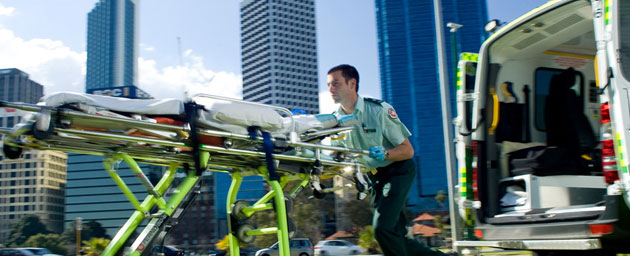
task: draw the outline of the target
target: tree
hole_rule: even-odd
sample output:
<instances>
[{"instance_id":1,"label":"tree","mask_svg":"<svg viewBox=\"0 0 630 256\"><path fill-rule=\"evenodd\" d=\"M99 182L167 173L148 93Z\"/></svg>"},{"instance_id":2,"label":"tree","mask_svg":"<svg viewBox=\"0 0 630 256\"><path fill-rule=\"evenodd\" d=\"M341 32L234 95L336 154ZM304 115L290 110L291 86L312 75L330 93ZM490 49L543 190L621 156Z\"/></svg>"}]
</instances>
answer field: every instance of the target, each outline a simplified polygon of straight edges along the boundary
<instances>
[{"instance_id":1,"label":"tree","mask_svg":"<svg viewBox=\"0 0 630 256\"><path fill-rule=\"evenodd\" d=\"M358 245L362 247L367 249L370 254L377 254L382 253L373 233L373 229L371 225L369 225L360 229L358 233L359 235Z\"/></svg>"},{"instance_id":2,"label":"tree","mask_svg":"<svg viewBox=\"0 0 630 256\"><path fill-rule=\"evenodd\" d=\"M45 226L36 215L29 214L22 217L13 227L10 232L9 237L6 244L10 247L18 247L23 245L29 237L38 234L47 234L52 232L47 230Z\"/></svg>"},{"instance_id":3,"label":"tree","mask_svg":"<svg viewBox=\"0 0 630 256\"><path fill-rule=\"evenodd\" d=\"M99 222L92 220L82 224L81 237L81 241L88 241L94 238L102 238L111 239L110 235L107 235L106 231ZM70 227L63 232L62 237L66 242L71 243L76 243L76 222L72 221Z\"/></svg>"},{"instance_id":4,"label":"tree","mask_svg":"<svg viewBox=\"0 0 630 256\"><path fill-rule=\"evenodd\" d=\"M323 226L322 217L322 210L323 201L309 197L310 193L306 193L304 191L298 194L294 200L293 208L289 215L296 224L296 232L295 237L304 237L309 238L312 242L316 242L322 239L321 230Z\"/></svg>"},{"instance_id":5,"label":"tree","mask_svg":"<svg viewBox=\"0 0 630 256\"><path fill-rule=\"evenodd\" d=\"M353 227L343 227L348 231L357 230L355 229L366 226L372 224L373 214L373 209L370 205L369 199L360 200L352 199L346 202L344 206L343 211L344 215L348 217L352 223Z\"/></svg>"},{"instance_id":6,"label":"tree","mask_svg":"<svg viewBox=\"0 0 630 256\"><path fill-rule=\"evenodd\" d=\"M276 216L273 212L269 211L261 211L254 213L248 223L256 224L257 228L277 226L276 221ZM258 235L254 241L254 247L264 248L268 247L277 241L277 235ZM232 227L233 229L236 227Z\"/></svg>"},{"instance_id":7,"label":"tree","mask_svg":"<svg viewBox=\"0 0 630 256\"><path fill-rule=\"evenodd\" d=\"M443 190L438 190L438 191L435 197L434 198L440 205L440 206L444 207L444 204L446 200L448 197Z\"/></svg>"},{"instance_id":8,"label":"tree","mask_svg":"<svg viewBox=\"0 0 630 256\"><path fill-rule=\"evenodd\" d=\"M28 238L24 244L24 246L46 248L56 254L65 255L67 252L66 248L63 245L63 240L60 235L56 234L36 234Z\"/></svg>"},{"instance_id":9,"label":"tree","mask_svg":"<svg viewBox=\"0 0 630 256\"><path fill-rule=\"evenodd\" d=\"M111 240L104 238L93 237L95 238L92 238L88 241L82 241L83 245L84 246L80 249L84 252L89 256L92 256L101 255Z\"/></svg>"}]
</instances>

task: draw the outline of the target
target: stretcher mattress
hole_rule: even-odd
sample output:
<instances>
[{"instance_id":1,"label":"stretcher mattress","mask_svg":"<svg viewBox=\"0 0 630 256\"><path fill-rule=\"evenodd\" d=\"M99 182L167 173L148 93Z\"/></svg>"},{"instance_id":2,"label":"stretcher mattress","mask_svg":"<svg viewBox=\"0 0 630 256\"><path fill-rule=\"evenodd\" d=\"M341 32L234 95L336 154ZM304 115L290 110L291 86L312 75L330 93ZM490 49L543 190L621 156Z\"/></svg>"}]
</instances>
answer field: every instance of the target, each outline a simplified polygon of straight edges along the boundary
<instances>
[{"instance_id":1,"label":"stretcher mattress","mask_svg":"<svg viewBox=\"0 0 630 256\"><path fill-rule=\"evenodd\" d=\"M203 99L198 101L203 107L198 114L200 124L207 128L215 128L239 134L247 134L247 127L256 126L277 136L287 134L292 131L300 134L306 132L331 128L337 126L350 126L357 118L347 117L340 123L334 115L328 114L283 116L277 111L268 107L237 102ZM180 117L182 120L185 115L184 110L184 101L177 99L131 99L69 92L52 93L44 98L39 104L51 107L56 107L73 105L80 110L89 114L105 115L124 118L134 114L139 115ZM144 118L150 121L152 118Z\"/></svg>"}]
</instances>

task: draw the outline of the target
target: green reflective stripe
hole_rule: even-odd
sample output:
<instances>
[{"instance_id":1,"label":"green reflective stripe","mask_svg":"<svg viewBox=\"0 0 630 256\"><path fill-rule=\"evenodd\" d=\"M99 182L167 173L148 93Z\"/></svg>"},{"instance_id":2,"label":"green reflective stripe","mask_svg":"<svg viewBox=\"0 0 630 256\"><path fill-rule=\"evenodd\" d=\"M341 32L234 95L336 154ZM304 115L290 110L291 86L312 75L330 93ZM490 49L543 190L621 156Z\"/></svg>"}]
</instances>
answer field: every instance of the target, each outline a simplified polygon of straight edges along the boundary
<instances>
[{"instance_id":1,"label":"green reflective stripe","mask_svg":"<svg viewBox=\"0 0 630 256\"><path fill-rule=\"evenodd\" d=\"M460 60L467 61L478 62L478 54L476 53L464 52L460 54Z\"/></svg>"},{"instance_id":2,"label":"green reflective stripe","mask_svg":"<svg viewBox=\"0 0 630 256\"><path fill-rule=\"evenodd\" d=\"M458 65L457 69L456 84L456 88L458 91L461 87L462 83L462 78L461 80L462 75L463 75L460 67Z\"/></svg>"},{"instance_id":3,"label":"green reflective stripe","mask_svg":"<svg viewBox=\"0 0 630 256\"><path fill-rule=\"evenodd\" d=\"M466 168L462 168L461 171L461 176L460 180L461 184L460 188L461 196L465 198L467 194L467 190L466 173Z\"/></svg>"},{"instance_id":4,"label":"green reflective stripe","mask_svg":"<svg viewBox=\"0 0 630 256\"><path fill-rule=\"evenodd\" d=\"M610 12L610 2L609 0L605 0L604 14L605 20L605 24L608 25L609 23L611 13Z\"/></svg>"},{"instance_id":5,"label":"green reflective stripe","mask_svg":"<svg viewBox=\"0 0 630 256\"><path fill-rule=\"evenodd\" d=\"M625 164L623 151L622 142L621 138L619 133L616 133L617 141L617 150L619 154L619 166L621 167L622 173L628 173L628 169L626 165Z\"/></svg>"}]
</instances>

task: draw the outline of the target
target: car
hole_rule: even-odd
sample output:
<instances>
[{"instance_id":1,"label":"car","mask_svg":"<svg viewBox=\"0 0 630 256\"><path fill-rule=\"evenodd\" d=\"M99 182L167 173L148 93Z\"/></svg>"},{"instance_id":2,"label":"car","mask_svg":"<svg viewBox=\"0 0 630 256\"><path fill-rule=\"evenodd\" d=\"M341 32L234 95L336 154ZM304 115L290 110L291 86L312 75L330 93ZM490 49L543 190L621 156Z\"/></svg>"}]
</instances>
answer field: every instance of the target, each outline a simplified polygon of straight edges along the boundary
<instances>
[{"instance_id":1,"label":"car","mask_svg":"<svg viewBox=\"0 0 630 256\"><path fill-rule=\"evenodd\" d=\"M41 248L29 247L27 248L16 248L18 249L27 250L31 252L36 255L45 256L62 256L58 254L55 254L48 249L44 248Z\"/></svg>"},{"instance_id":2,"label":"car","mask_svg":"<svg viewBox=\"0 0 630 256\"><path fill-rule=\"evenodd\" d=\"M32 252L28 250L16 248L2 248L4 249L0 249L0 256L33 256L36 255Z\"/></svg>"},{"instance_id":3,"label":"car","mask_svg":"<svg viewBox=\"0 0 630 256\"><path fill-rule=\"evenodd\" d=\"M367 250L354 244L347 241L341 240L322 240L317 243L314 248L314 254L322 256L347 255L356 255L361 254Z\"/></svg>"},{"instance_id":4,"label":"car","mask_svg":"<svg viewBox=\"0 0 630 256\"><path fill-rule=\"evenodd\" d=\"M164 256L182 256L186 253L182 250L180 250L174 247L166 245L164 246L159 245L153 247L152 252L153 255L157 255L159 253L163 253Z\"/></svg>"},{"instance_id":5,"label":"car","mask_svg":"<svg viewBox=\"0 0 630 256\"><path fill-rule=\"evenodd\" d=\"M307 238L295 238L290 240L290 256L310 256L314 255L313 246L312 242ZM279 246L278 241L268 248L266 248L259 250L255 253L255 256L275 256L279 255Z\"/></svg>"}]
</instances>

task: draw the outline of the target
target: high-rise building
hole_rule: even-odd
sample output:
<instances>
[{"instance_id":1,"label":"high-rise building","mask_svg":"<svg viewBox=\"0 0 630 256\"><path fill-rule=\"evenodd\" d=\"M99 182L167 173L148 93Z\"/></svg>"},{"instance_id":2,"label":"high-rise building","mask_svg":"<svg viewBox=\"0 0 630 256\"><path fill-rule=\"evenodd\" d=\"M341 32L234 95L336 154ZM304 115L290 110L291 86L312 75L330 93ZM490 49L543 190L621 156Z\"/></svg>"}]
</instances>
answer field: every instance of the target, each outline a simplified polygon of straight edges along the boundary
<instances>
[{"instance_id":1,"label":"high-rise building","mask_svg":"<svg viewBox=\"0 0 630 256\"><path fill-rule=\"evenodd\" d=\"M418 170L418 175L409 197L410 210L419 211L441 206L433 199L439 189L447 192L446 167L443 136L438 68L438 56L433 1L385 0L375 0L381 82L382 99L392 104L403 122L413 134L410 140L415 150L415 159ZM451 109L455 110L455 86L456 52L477 52L486 36L483 26L487 21L487 9L485 0L448 0L442 1L442 16L445 33L444 37L450 86ZM445 25L449 22L464 25L456 32L451 34Z\"/></svg>"},{"instance_id":2,"label":"high-rise building","mask_svg":"<svg viewBox=\"0 0 630 256\"><path fill-rule=\"evenodd\" d=\"M136 87L138 85L137 68L138 46L138 0L99 0L88 14L87 31L87 54L86 77L86 92L89 93L131 98L151 98L148 94Z\"/></svg>"},{"instance_id":3,"label":"high-rise building","mask_svg":"<svg viewBox=\"0 0 630 256\"><path fill-rule=\"evenodd\" d=\"M199 192L192 203L185 211L179 222L167 235L165 244L176 244L178 248L190 253L204 253L215 249L215 244L219 242L223 236L218 235L218 228L217 217L215 214L215 202L214 180L215 176L213 172L204 172L200 180L200 187ZM178 186L186 175L183 173L177 173L172 186ZM172 190L166 195L170 197Z\"/></svg>"},{"instance_id":4,"label":"high-rise building","mask_svg":"<svg viewBox=\"0 0 630 256\"><path fill-rule=\"evenodd\" d=\"M36 82L30 79L28 74L16 68L10 68L8 69L0 69L0 100L5 101L14 102L37 103L39 99L43 96L43 86ZM6 124L2 123L2 127L12 127L16 122L12 124Z\"/></svg>"},{"instance_id":5,"label":"high-rise building","mask_svg":"<svg viewBox=\"0 0 630 256\"><path fill-rule=\"evenodd\" d=\"M0 156L0 243L6 242L13 225L19 221L24 215L36 214L49 231L60 234L64 229L63 221L64 217L64 193L66 181L66 154L62 152L30 150L23 153L21 158L15 159L10 159Z\"/></svg>"},{"instance_id":6,"label":"high-rise building","mask_svg":"<svg viewBox=\"0 0 630 256\"><path fill-rule=\"evenodd\" d=\"M54 151L43 151L31 150L24 151L19 159L9 159L0 155L0 243L5 242L14 224L18 222L21 217L28 214L36 214L49 230L60 234L63 230L64 196L66 169L66 153ZM43 95L43 86L31 80L28 74L18 69L13 68L9 69L0 69L0 100L15 102L36 103ZM28 112L11 108L0 108L0 127L11 127L20 122Z\"/></svg>"},{"instance_id":7,"label":"high-rise building","mask_svg":"<svg viewBox=\"0 0 630 256\"><path fill-rule=\"evenodd\" d=\"M132 214L135 209L104 168L102 156L68 153L66 197L64 221L67 229L73 221L80 217L84 222L97 221L105 228L108 235L113 237L120 228ZM148 195L146 189L125 162L121 162L116 170L118 174L140 202ZM139 166L147 176L153 185L157 184L165 168L146 164L139 164ZM142 228L146 223L141 224Z\"/></svg>"},{"instance_id":8,"label":"high-rise building","mask_svg":"<svg viewBox=\"0 0 630 256\"><path fill-rule=\"evenodd\" d=\"M315 4L313 0L245 0L240 3L241 26L241 42L243 89L243 100L279 106L292 110L301 109L311 114L319 112L315 16ZM225 202L230 182L229 174L217 173L215 181L216 187L218 227L221 235L227 234L227 220ZM267 189L262 176L250 176L244 178L237 199L253 203L259 199L265 194Z\"/></svg>"},{"instance_id":9,"label":"high-rise building","mask_svg":"<svg viewBox=\"0 0 630 256\"><path fill-rule=\"evenodd\" d=\"M319 112L317 65L315 17L315 5L314 0L245 0L240 3L241 17L241 42L243 86L243 96L245 100L285 107L289 109L302 109L312 114Z\"/></svg>"},{"instance_id":10,"label":"high-rise building","mask_svg":"<svg viewBox=\"0 0 630 256\"><path fill-rule=\"evenodd\" d=\"M151 98L148 94L136 87L137 83L138 11L138 0L99 0L88 14L87 35L87 60L86 93L129 98ZM135 209L108 174L104 168L102 156L70 153L68 157L68 172L66 192L66 209L64 222L67 227L80 216L84 222L97 221L105 228L108 235L112 237L131 215ZM146 189L127 165L123 162L117 166L117 172L138 200L143 200L147 195ZM138 164L154 186L161 177L165 167ZM147 223L143 222L141 228Z\"/></svg>"}]
</instances>

